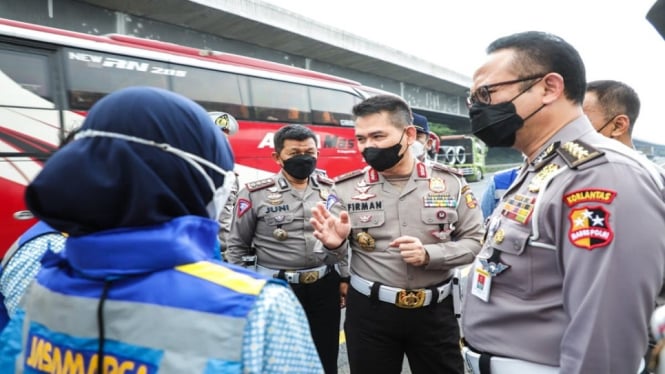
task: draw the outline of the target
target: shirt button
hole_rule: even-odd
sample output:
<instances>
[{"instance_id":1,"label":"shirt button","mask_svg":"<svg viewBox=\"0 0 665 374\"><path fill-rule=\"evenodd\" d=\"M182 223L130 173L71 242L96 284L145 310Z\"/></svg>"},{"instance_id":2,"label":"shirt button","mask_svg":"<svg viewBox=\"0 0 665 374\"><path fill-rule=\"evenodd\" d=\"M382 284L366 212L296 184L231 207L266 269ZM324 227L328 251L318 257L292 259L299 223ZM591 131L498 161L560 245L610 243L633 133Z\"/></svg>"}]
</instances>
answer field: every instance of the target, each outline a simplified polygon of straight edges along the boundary
<instances>
[{"instance_id":1,"label":"shirt button","mask_svg":"<svg viewBox=\"0 0 665 374\"><path fill-rule=\"evenodd\" d=\"M407 222L402 222L402 226L405 227L407 226Z\"/></svg>"}]
</instances>

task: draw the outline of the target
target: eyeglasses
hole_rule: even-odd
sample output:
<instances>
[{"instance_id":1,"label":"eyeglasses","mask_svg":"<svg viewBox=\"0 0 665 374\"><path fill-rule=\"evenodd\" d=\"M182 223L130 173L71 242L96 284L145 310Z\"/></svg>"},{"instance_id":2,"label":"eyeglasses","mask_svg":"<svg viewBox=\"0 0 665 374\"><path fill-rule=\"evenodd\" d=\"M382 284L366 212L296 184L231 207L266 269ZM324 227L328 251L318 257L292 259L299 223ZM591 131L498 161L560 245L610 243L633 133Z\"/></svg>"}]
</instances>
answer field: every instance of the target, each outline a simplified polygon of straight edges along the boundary
<instances>
[{"instance_id":1,"label":"eyeglasses","mask_svg":"<svg viewBox=\"0 0 665 374\"><path fill-rule=\"evenodd\" d=\"M471 105L479 103L488 105L491 104L491 94L496 91L490 90L495 87L514 84L531 80L544 78L545 74L539 74L537 75L533 75L523 78L501 82L485 85L479 87L473 92L469 92L467 99L467 106L470 107Z\"/></svg>"}]
</instances>

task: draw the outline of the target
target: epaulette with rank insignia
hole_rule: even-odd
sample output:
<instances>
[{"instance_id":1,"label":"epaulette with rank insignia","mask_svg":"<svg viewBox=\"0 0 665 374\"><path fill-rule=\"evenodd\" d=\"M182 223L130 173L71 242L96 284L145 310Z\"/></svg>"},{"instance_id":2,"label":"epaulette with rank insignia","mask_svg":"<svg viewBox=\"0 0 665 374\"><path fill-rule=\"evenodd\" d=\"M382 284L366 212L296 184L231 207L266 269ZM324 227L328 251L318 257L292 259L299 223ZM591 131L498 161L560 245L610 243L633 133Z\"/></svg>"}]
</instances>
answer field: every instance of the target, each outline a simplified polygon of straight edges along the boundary
<instances>
[{"instance_id":1,"label":"epaulette with rank insignia","mask_svg":"<svg viewBox=\"0 0 665 374\"><path fill-rule=\"evenodd\" d=\"M571 169L575 169L585 163L601 156L605 153L579 140L575 140L562 144L556 151L564 160Z\"/></svg>"},{"instance_id":2,"label":"epaulette with rank insignia","mask_svg":"<svg viewBox=\"0 0 665 374\"><path fill-rule=\"evenodd\" d=\"M328 185L333 185L334 183L334 181L326 176L326 175L321 174L317 174L316 181Z\"/></svg>"},{"instance_id":3,"label":"epaulette with rank insignia","mask_svg":"<svg viewBox=\"0 0 665 374\"><path fill-rule=\"evenodd\" d=\"M552 143L539 154L531 163L534 167L535 170L540 170L544 166L549 163L550 160L556 155L556 151L559 147L561 143L560 141L555 141L557 142Z\"/></svg>"},{"instance_id":4,"label":"epaulette with rank insignia","mask_svg":"<svg viewBox=\"0 0 665 374\"><path fill-rule=\"evenodd\" d=\"M267 178L259 180L251 182L250 182L245 185L248 191L253 192L268 187L272 186L276 183L275 182L274 178Z\"/></svg>"},{"instance_id":5,"label":"epaulette with rank insignia","mask_svg":"<svg viewBox=\"0 0 665 374\"><path fill-rule=\"evenodd\" d=\"M447 165L436 162L432 162L432 169L442 171L448 172L458 176L463 176L462 172L455 168Z\"/></svg>"},{"instance_id":6,"label":"epaulette with rank insignia","mask_svg":"<svg viewBox=\"0 0 665 374\"><path fill-rule=\"evenodd\" d=\"M365 170L363 169L358 169L353 171L352 171L338 176L333 179L333 182L336 183L364 174Z\"/></svg>"}]
</instances>

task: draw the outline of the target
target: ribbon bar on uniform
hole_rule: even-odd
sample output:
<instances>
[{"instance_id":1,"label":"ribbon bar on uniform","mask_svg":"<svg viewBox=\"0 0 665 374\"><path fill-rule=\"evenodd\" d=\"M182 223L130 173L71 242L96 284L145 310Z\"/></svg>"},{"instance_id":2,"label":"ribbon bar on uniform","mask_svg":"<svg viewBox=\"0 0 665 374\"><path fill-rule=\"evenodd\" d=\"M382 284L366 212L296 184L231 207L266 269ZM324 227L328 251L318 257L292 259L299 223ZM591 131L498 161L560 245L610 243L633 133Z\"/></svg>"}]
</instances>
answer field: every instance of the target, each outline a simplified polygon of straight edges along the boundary
<instances>
[{"instance_id":1,"label":"ribbon bar on uniform","mask_svg":"<svg viewBox=\"0 0 665 374\"><path fill-rule=\"evenodd\" d=\"M390 303L402 308L412 309L427 306L431 304L433 299L438 303L442 302L445 298L449 296L451 292L452 282L448 282L443 285L437 287L425 288L409 290L381 285L378 291L378 299L383 302ZM352 275L350 283L353 288L362 294L369 297L375 284L356 275ZM434 288L438 294L435 294L436 298L431 297Z\"/></svg>"}]
</instances>

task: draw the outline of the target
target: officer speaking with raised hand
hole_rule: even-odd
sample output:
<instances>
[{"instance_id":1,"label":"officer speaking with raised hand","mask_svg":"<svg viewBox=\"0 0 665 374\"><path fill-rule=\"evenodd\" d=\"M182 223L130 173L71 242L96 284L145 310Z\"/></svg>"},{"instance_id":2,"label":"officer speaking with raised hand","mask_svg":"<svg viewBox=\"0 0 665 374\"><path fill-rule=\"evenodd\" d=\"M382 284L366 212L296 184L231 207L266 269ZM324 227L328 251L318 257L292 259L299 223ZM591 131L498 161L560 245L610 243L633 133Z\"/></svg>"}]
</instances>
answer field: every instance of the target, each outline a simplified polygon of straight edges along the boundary
<instances>
[{"instance_id":1,"label":"officer speaking with raised hand","mask_svg":"<svg viewBox=\"0 0 665 374\"><path fill-rule=\"evenodd\" d=\"M444 165L434 164L430 167L415 158L409 147L417 140L409 105L398 96L380 95L365 100L354 107L355 133L359 148L370 167L340 176L335 180L338 197L347 211L338 216L320 204L313 212L312 224L316 229L315 236L328 248L346 247L347 241L351 248L351 286L348 294L345 328L351 373L400 373L405 353L413 374L464 373L459 344L459 329L451 296L453 267L471 263L479 249L482 235L482 215L471 189L456 171Z\"/></svg>"},{"instance_id":2,"label":"officer speaking with raised hand","mask_svg":"<svg viewBox=\"0 0 665 374\"><path fill-rule=\"evenodd\" d=\"M286 125L275 133L273 158L282 169L272 177L248 183L238 193L230 234L227 240L226 258L232 264L246 264L244 258L255 252L256 256L256 270L260 273L287 281L300 301L307 315L313 338L326 373L336 374L339 345L340 304L344 305L348 279L347 249L341 247L334 251L324 250L313 235L313 229L309 223L312 208L320 202L338 213L341 209L334 192L332 180L315 171L318 155L317 138L311 130L301 125ZM341 276L334 268L337 263Z\"/></svg>"}]
</instances>

